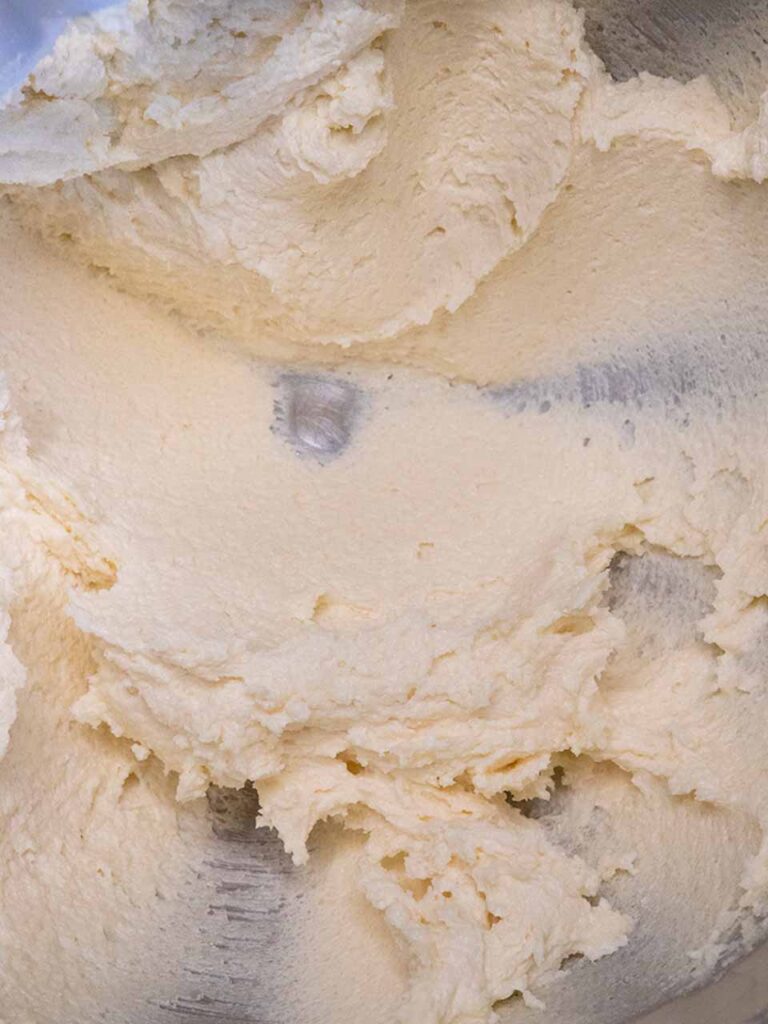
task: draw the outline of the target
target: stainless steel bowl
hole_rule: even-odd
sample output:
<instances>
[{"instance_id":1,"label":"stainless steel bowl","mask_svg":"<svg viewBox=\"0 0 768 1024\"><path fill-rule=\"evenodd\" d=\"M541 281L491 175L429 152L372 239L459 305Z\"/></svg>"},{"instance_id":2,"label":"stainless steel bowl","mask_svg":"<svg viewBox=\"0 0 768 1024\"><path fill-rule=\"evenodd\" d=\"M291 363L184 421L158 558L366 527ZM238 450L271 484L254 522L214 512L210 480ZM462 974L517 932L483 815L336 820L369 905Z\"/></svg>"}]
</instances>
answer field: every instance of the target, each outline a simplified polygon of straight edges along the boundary
<instances>
[{"instance_id":1,"label":"stainless steel bowl","mask_svg":"<svg viewBox=\"0 0 768 1024\"><path fill-rule=\"evenodd\" d=\"M190 861L173 908L164 908L157 934L149 936L140 975L129 961L122 968L126 977L110 980L113 1003L83 1024L341 1024L375 1024L367 1015L337 1017L315 966L297 959L288 931L328 866L320 855L306 870L293 867L274 834L256 827L257 797L254 791L210 791L206 819L190 825ZM768 79L768 0L582 0L590 43L620 80L642 70L683 78L708 73L740 122L747 122ZM685 994L685 985L653 972L650 960L631 944L626 950L595 965L575 964L569 972L560 995L556 984L548 1011L541 1015L512 1001L498 1013L507 1024L621 1024L640 1019L646 1024L768 1024L768 945L761 946L734 963L720 962L722 976L698 991ZM355 407L355 391L329 385L327 378L317 391L304 375L283 379L282 415L275 427L300 448L324 460L343 448ZM369 978L356 978L345 969L343 944L336 945L344 923L334 922L336 907L325 907L328 929L318 932L315 955L327 978L336 972L345 984L358 985L364 998ZM739 329L755 360L763 365L768 383L768 357L760 326L768 320L768 301L764 310L751 310ZM721 376L725 387L737 389L745 384L736 367ZM634 369L628 379L636 382L653 368ZM75 1024L56 1019L55 1012L44 1024ZM282 983L281 999L275 999L276 985ZM582 367L581 384L590 377Z\"/></svg>"}]
</instances>

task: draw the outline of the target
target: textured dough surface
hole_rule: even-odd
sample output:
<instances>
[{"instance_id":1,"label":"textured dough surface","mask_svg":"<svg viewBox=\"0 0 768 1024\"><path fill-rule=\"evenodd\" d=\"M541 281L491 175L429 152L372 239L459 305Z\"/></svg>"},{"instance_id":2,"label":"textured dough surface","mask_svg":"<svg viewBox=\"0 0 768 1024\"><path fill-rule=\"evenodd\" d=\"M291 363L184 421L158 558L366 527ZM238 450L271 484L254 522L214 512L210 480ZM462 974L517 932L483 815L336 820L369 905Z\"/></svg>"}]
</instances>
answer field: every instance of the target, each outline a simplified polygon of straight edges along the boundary
<instances>
[{"instance_id":1,"label":"textured dough surface","mask_svg":"<svg viewBox=\"0 0 768 1024\"><path fill-rule=\"evenodd\" d=\"M378 343L429 322L441 309L453 314L499 263L529 240L562 187L585 141L605 150L627 139L674 140L687 149L709 155L717 176L764 178L762 119L740 133L732 130L728 111L704 78L685 85L647 75L615 85L583 42L583 15L559 0L454 3L449 0L421 0L406 6L399 28L360 48L352 58L338 45L339 70L285 102L283 110L237 144L210 153L160 161L136 174L118 169L73 178L31 194L31 218L47 234L73 239L91 262L109 269L126 288L151 295L195 320L257 342L262 353L299 359L320 342L337 343L321 357L332 362L349 356L347 349Z\"/></svg>"},{"instance_id":2,"label":"textured dough surface","mask_svg":"<svg viewBox=\"0 0 768 1024\"><path fill-rule=\"evenodd\" d=\"M70 162L39 178L40 101L24 91L3 112L22 133L0 163L15 213L3 212L2 362L9 381L2 448L2 731L11 735L2 794L5 833L4 871L19 871L26 849L56 842L47 807L28 815L21 761L32 738L53 729L50 750L72 766L62 785L99 794L80 810L73 795L55 793L84 835L104 834L109 879L133 873L143 914L155 883L120 809L124 791L151 820L146 847L181 849L184 831L160 765L195 818L208 785L258 785L263 817L301 864L314 826L328 818L361 835L353 860L362 890L402 943L412 974L402 1019L419 1024L493 1021L493 1005L517 993L533 1008L571 955L595 960L632 942L633 917L605 898L606 884L654 853L628 840L602 852L572 848L530 808L548 799L562 770L577 791L601 771L657 801L696 801L726 816L744 849L738 884L722 884L720 934L744 913L765 911L768 891L768 699L765 686L768 490L764 357L730 343L730 303L760 309L767 244L762 121L738 133L706 80L611 82L583 41L582 17L563 2L348 3L220 5L218 37L195 5L159 4L174 39L188 25L173 78L161 18L147 20L142 4L77 22L60 47L81 46L83 76L99 52L120 84L63 85L44 106L66 134ZM275 420L296 371L264 357L331 366L358 398L352 442L334 458L317 460L290 446ZM18 981L26 969L24 908L11 899L2 911L11 997L20 1022L34 998ZM30 224L165 309L118 293L89 270L57 263L26 231ZM73 848L46 870L73 907L92 855ZM655 560L672 570L672 603L689 611L672 631L655 600L671 586L643 573ZM117 119L103 139L66 128L69 110ZM67 640L59 648L34 619L52 604ZM56 53L39 72L39 81L81 66ZM166 313L169 308L220 333L200 336ZM32 685L57 695L52 708L35 710ZM311 71L287 75L296 42ZM616 597L625 576L649 599ZM217 70L223 43L243 53ZM86 934L95 963L110 957ZM126 929L127 948L139 942L140 925ZM706 308L706 346L695 333Z\"/></svg>"},{"instance_id":3,"label":"textured dough surface","mask_svg":"<svg viewBox=\"0 0 768 1024\"><path fill-rule=\"evenodd\" d=\"M319 5L300 0L216 0L202 4L171 0L130 0L71 21L48 54L19 86L0 97L0 181L41 185L115 166L145 167L178 154L202 155L245 139L293 98L328 75L397 20L402 0L329 0Z\"/></svg>"}]
</instances>

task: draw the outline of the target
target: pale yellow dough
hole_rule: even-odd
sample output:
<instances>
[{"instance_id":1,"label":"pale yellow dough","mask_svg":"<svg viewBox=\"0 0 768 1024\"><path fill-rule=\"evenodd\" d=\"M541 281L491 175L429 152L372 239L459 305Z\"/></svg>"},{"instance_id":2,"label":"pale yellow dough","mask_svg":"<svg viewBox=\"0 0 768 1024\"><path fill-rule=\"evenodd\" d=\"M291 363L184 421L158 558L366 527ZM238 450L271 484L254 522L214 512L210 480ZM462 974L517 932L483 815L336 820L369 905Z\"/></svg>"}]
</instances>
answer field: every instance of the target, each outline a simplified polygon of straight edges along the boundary
<instances>
[{"instance_id":1,"label":"pale yellow dough","mask_svg":"<svg viewBox=\"0 0 768 1024\"><path fill-rule=\"evenodd\" d=\"M30 216L48 234L74 239L94 264L108 268L126 288L153 296L198 322L235 333L269 356L336 362L373 343L377 358L392 356L380 343L428 321L441 309L453 314L499 262L528 241L562 188L581 146L593 141L601 150L627 138L668 139L710 155L717 175L764 177L758 154L763 136L759 124L739 135L731 131L728 112L704 78L685 85L647 75L616 87L583 42L583 16L559 0L453 3L446 0L421 0L406 7L399 29L375 40L320 84L296 94L280 114L239 144L206 155L160 162L136 175L116 169L69 180L35 192ZM317 342L337 342L329 351L317 352Z\"/></svg>"},{"instance_id":2,"label":"pale yellow dough","mask_svg":"<svg viewBox=\"0 0 768 1024\"><path fill-rule=\"evenodd\" d=\"M134 71L107 89L102 79L48 105L67 142L58 173L37 160L48 123L35 95L19 94L1 116L0 173L9 185L0 286L2 364L8 378L2 449L2 678L0 728L12 738L0 778L3 871L18 870L19 750L51 719L60 756L90 742L86 779L106 778L90 814L111 837L107 861L121 858L130 830L118 800L132 770L140 781L150 845L181 844L182 828L157 766L175 774L177 796L195 809L210 783L258 786L263 816L300 864L313 826L329 817L364 835L355 869L368 900L384 914L410 959L411 985L401 1012L408 1024L467 1024L494 1020L493 1004L517 993L534 1006L570 955L597 959L626 943L634 923L599 895L604 880L633 866L631 848L596 861L568 850L516 804L548 797L558 767L587 779L583 761L610 762L642 791L706 802L733 816L734 834L747 835L740 891L719 893L723 912L765 910L768 893L768 702L763 654L768 617L768 414L761 377L736 353L711 368L690 337L705 305L755 297L768 259L764 117L740 134L706 80L684 85L647 76L616 86L584 43L582 15L555 0L416 0L410 4L349 2L291 7L273 50L244 22L243 67L196 79L216 53L181 50L177 80L142 71L143 126L137 127ZM297 453L272 426L287 371L273 359L333 367L360 395L351 446L325 462ZM649 554L698 572L706 597L671 643L639 641L635 619L660 613L614 599L616 577ZM165 55L136 2L115 31L87 18L72 30L92 69L94 52ZM55 604L74 651L64 691L49 639L29 625L42 598ZM21 976L24 908L12 900L0 909L8 984ZM154 303L128 297L43 250L30 225ZM25 705L24 672L56 695L56 715ZM80 136L67 124L84 125L109 95L111 131ZM38 77L55 82L68 52L64 43ZM198 82L211 103L176 96L180 80ZM15 1024L29 1011L20 985L9 989ZM655 349L627 346L643 324ZM298 45L311 71L288 75ZM43 839L48 813L23 826ZM717 403L717 385L743 397ZM208 329L198 335L167 310ZM682 413L678 391L694 377Z\"/></svg>"}]
</instances>

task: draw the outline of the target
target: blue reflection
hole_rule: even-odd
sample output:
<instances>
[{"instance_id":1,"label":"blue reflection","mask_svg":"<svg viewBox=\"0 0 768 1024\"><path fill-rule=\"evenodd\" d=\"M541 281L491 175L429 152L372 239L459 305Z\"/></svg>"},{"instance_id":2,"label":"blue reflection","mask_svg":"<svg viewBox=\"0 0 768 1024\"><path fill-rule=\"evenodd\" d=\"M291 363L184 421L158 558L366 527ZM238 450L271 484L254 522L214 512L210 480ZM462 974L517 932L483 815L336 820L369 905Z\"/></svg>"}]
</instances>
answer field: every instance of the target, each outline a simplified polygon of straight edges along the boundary
<instances>
[{"instance_id":1,"label":"blue reflection","mask_svg":"<svg viewBox=\"0 0 768 1024\"><path fill-rule=\"evenodd\" d=\"M0 96L24 80L41 58L49 52L71 18L99 9L117 5L114 0L0 0Z\"/></svg>"}]
</instances>

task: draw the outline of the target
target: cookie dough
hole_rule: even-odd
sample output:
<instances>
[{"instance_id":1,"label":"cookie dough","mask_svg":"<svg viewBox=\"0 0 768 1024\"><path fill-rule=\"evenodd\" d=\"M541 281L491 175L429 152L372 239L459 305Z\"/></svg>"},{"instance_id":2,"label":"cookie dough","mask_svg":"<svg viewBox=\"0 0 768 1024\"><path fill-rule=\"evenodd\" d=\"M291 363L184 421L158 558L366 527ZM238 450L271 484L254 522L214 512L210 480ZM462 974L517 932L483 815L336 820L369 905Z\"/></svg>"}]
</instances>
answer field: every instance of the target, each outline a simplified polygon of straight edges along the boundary
<instances>
[{"instance_id":1,"label":"cookie dough","mask_svg":"<svg viewBox=\"0 0 768 1024\"><path fill-rule=\"evenodd\" d=\"M409 956L412 980L402 1019L420 1024L492 1021L494 1004L517 993L537 1007L568 957L602 958L631 940L633 921L601 895L604 881L634 868L632 848L598 859L561 843L530 809L547 801L563 771L577 788L597 763L644 791L713 805L749 831L739 892L722 896L727 921L767 908L768 708L764 662L768 583L765 367L760 350L737 345L729 303L758 307L767 253L763 116L741 131L705 79L682 84L647 76L615 85L584 42L582 14L561 1L348 3L221 5L212 30L200 5L161 4L155 20L137 3L78 21L0 115L5 183L2 359L9 386L3 432L3 724L14 759L14 710L31 678L57 695L55 751L94 744L80 779L111 778L110 809L134 772L148 809L158 806L153 843L181 834L159 765L172 774L178 799L195 807L210 785L257 784L263 817L302 864L314 825L330 818L365 837L354 867L368 900L383 913ZM349 423L331 446L298 434L289 407L298 385L341 388ZM658 578L642 575L648 558L671 568L686 615L667 639L636 624L657 614ZM30 625L47 594L83 656L63 687L49 636ZM0 801L26 828L18 771L7 770ZM18 825L3 830L5 871L18 863ZM107 864L125 847L123 818L116 812L110 848ZM11 904L2 933L10 950L23 913ZM23 1021L26 994L16 985L9 998ZM8 953L8 977L20 977L21 954ZM702 308L710 311L706 346L698 335ZM48 257L35 231L60 250ZM617 596L628 577L637 596Z\"/></svg>"}]
</instances>

